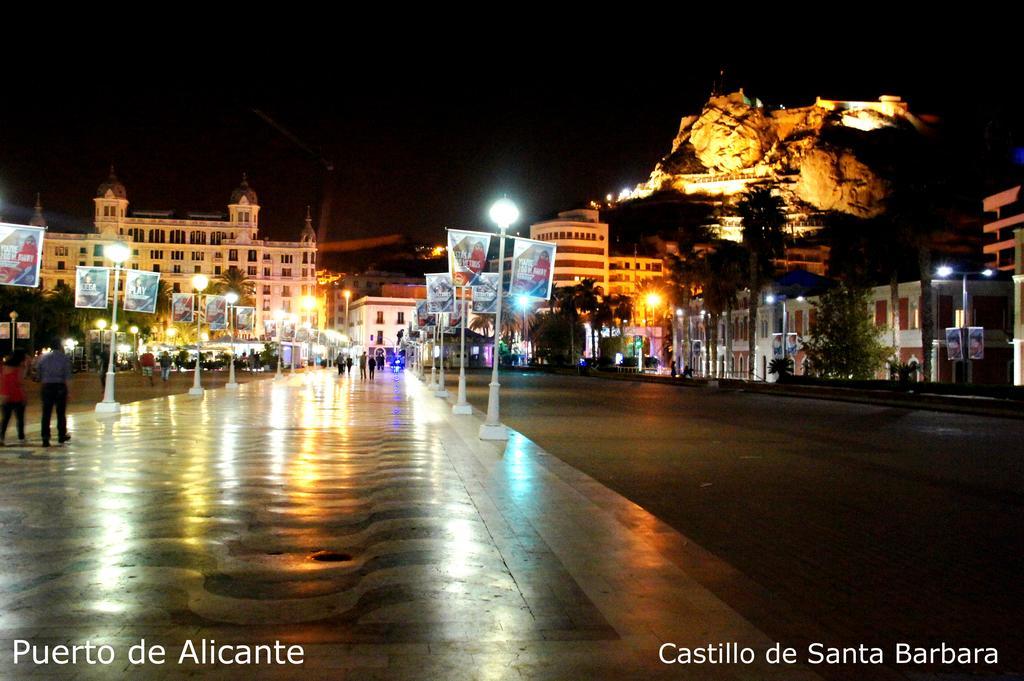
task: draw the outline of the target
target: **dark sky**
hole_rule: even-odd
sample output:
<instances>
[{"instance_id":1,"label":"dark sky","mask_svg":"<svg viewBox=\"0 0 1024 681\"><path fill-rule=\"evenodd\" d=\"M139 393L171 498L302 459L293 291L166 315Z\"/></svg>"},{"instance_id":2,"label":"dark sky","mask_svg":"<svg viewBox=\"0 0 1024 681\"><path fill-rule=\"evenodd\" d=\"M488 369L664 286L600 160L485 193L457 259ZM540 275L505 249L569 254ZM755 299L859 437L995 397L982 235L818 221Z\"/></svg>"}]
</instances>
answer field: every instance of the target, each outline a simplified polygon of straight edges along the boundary
<instances>
[{"instance_id":1,"label":"dark sky","mask_svg":"<svg viewBox=\"0 0 1024 681\"><path fill-rule=\"evenodd\" d=\"M965 141L980 145L983 122L996 114L1017 121L1020 96L1004 82L1013 63L993 54L965 58L937 42L896 51L837 50L782 62L689 49L654 53L619 50L599 58L584 50L552 50L536 61L518 57L493 63L448 56L437 61L406 54L399 65L373 70L372 61L322 57L227 61L196 76L195 62L163 63L156 71L133 70L129 59L122 59L122 78L98 78L96 68L44 70L5 82L0 117L0 214L17 221L41 191L51 228L90 224L94 192L112 162L127 187L131 209L226 210L227 198L245 170L260 197L263 233L278 238L297 236L307 203L316 205L324 175L320 163L252 112L260 109L336 165L327 185L331 211L327 234L334 239L400 232L429 241L439 240L443 226L484 228L488 203L505 192L522 206L524 223L643 180L669 147L681 116L698 111L723 65L728 89L742 88L768 102L794 106L812 104L815 95L853 99L896 93L909 100L913 111L940 113Z\"/></svg>"}]
</instances>

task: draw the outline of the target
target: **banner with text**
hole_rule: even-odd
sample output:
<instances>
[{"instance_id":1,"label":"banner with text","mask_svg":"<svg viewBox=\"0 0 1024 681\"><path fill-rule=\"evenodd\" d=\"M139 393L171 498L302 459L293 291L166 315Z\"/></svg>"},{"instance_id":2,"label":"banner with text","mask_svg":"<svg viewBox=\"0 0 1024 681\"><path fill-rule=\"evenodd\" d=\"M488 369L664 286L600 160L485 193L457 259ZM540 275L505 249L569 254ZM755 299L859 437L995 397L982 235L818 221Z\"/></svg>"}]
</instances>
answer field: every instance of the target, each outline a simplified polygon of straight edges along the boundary
<instances>
[{"instance_id":1,"label":"banner with text","mask_svg":"<svg viewBox=\"0 0 1024 681\"><path fill-rule=\"evenodd\" d=\"M957 327L945 329L947 356L948 361L962 361L964 357L963 353L961 328Z\"/></svg>"},{"instance_id":2,"label":"banner with text","mask_svg":"<svg viewBox=\"0 0 1024 681\"><path fill-rule=\"evenodd\" d=\"M40 228L0 223L0 284L27 287L37 287L39 283L39 274L42 257L44 230Z\"/></svg>"},{"instance_id":3,"label":"banner with text","mask_svg":"<svg viewBox=\"0 0 1024 681\"><path fill-rule=\"evenodd\" d=\"M177 323L191 323L195 321L194 316L194 298L193 294L187 293L172 293L172 322Z\"/></svg>"},{"instance_id":4,"label":"banner with text","mask_svg":"<svg viewBox=\"0 0 1024 681\"><path fill-rule=\"evenodd\" d=\"M123 306L125 311L134 312L155 313L158 297L160 273L128 269L126 275Z\"/></svg>"},{"instance_id":5,"label":"banner with text","mask_svg":"<svg viewBox=\"0 0 1024 681\"><path fill-rule=\"evenodd\" d=\"M448 242L449 272L454 286L462 287L474 285L487 266L487 255L490 244L491 234L459 230L448 230Z\"/></svg>"},{"instance_id":6,"label":"banner with text","mask_svg":"<svg viewBox=\"0 0 1024 681\"><path fill-rule=\"evenodd\" d=\"M235 328L239 331L253 331L255 327L255 307L241 306L243 307L235 307Z\"/></svg>"},{"instance_id":7,"label":"banner with text","mask_svg":"<svg viewBox=\"0 0 1024 681\"><path fill-rule=\"evenodd\" d=\"M106 309L108 293L110 269L105 267L83 267L76 267L75 308Z\"/></svg>"},{"instance_id":8,"label":"banner with text","mask_svg":"<svg viewBox=\"0 0 1024 681\"><path fill-rule=\"evenodd\" d=\"M984 327L968 327L968 357L972 360L984 360L984 355L985 344L984 337Z\"/></svg>"},{"instance_id":9,"label":"banner with text","mask_svg":"<svg viewBox=\"0 0 1024 681\"><path fill-rule=\"evenodd\" d=\"M206 321L210 330L223 330L227 328L227 304L226 297L222 295L207 295L205 299L205 313Z\"/></svg>"},{"instance_id":10,"label":"banner with text","mask_svg":"<svg viewBox=\"0 0 1024 681\"><path fill-rule=\"evenodd\" d=\"M264 335L268 340L276 340L278 329L276 320L272 319L263 319Z\"/></svg>"},{"instance_id":11,"label":"banner with text","mask_svg":"<svg viewBox=\"0 0 1024 681\"><path fill-rule=\"evenodd\" d=\"M424 300L416 301L416 322L418 327L427 331L432 330L436 323L436 315L430 314L428 301Z\"/></svg>"},{"instance_id":12,"label":"banner with text","mask_svg":"<svg viewBox=\"0 0 1024 681\"><path fill-rule=\"evenodd\" d=\"M516 237L514 241L514 246L508 292L512 296L523 296L546 300L550 298L556 249L555 244Z\"/></svg>"},{"instance_id":13,"label":"banner with text","mask_svg":"<svg viewBox=\"0 0 1024 681\"><path fill-rule=\"evenodd\" d=\"M451 312L454 308L454 290L451 273L439 273L437 274L426 274L426 280L428 311L434 313Z\"/></svg>"},{"instance_id":14,"label":"banner with text","mask_svg":"<svg viewBox=\"0 0 1024 681\"><path fill-rule=\"evenodd\" d=\"M16 322L16 335L17 339L29 339L31 336L31 322Z\"/></svg>"},{"instance_id":15,"label":"banner with text","mask_svg":"<svg viewBox=\"0 0 1024 681\"><path fill-rule=\"evenodd\" d=\"M496 314L497 310L497 294L499 277L498 273L482 273L478 279L478 283L472 286L472 312L476 314Z\"/></svg>"}]
</instances>

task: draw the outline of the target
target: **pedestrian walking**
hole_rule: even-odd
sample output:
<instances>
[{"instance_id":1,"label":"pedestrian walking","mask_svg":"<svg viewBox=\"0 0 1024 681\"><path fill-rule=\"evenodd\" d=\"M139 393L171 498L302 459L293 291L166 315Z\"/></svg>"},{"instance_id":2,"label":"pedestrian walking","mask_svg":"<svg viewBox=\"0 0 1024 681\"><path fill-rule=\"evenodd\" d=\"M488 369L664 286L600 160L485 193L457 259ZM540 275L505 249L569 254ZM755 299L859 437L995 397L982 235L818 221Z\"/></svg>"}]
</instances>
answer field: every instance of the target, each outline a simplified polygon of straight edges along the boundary
<instances>
[{"instance_id":1,"label":"pedestrian walking","mask_svg":"<svg viewBox=\"0 0 1024 681\"><path fill-rule=\"evenodd\" d=\"M154 386L154 369L156 365L156 359L152 352L148 351L148 350L139 357L139 362L143 376L148 378L150 386Z\"/></svg>"},{"instance_id":2,"label":"pedestrian walking","mask_svg":"<svg viewBox=\"0 0 1024 681\"><path fill-rule=\"evenodd\" d=\"M159 362L161 369L161 380L166 383L169 379L171 368L173 363L172 359L167 351L164 351L160 357Z\"/></svg>"},{"instance_id":3,"label":"pedestrian walking","mask_svg":"<svg viewBox=\"0 0 1024 681\"><path fill-rule=\"evenodd\" d=\"M353 360L351 356L347 356L345 360L346 371L349 376L352 374Z\"/></svg>"},{"instance_id":4,"label":"pedestrian walking","mask_svg":"<svg viewBox=\"0 0 1024 681\"><path fill-rule=\"evenodd\" d=\"M52 351L44 355L37 364L39 379L41 383L42 406L41 439L44 447L50 447L50 423L52 412L56 408L57 420L58 440L61 444L71 439L67 431L66 418L66 407L69 394L68 384L72 374L71 364L61 345L57 344Z\"/></svg>"},{"instance_id":5,"label":"pedestrian walking","mask_svg":"<svg viewBox=\"0 0 1024 681\"><path fill-rule=\"evenodd\" d=\"M27 400L23 385L26 370L25 359L25 353L21 350L16 350L3 361L0 377L0 398L2 398L2 423L0 423L0 446L4 446L7 429L12 415L16 417L16 425L19 444L26 444L24 425L25 408Z\"/></svg>"},{"instance_id":6,"label":"pedestrian walking","mask_svg":"<svg viewBox=\"0 0 1024 681\"><path fill-rule=\"evenodd\" d=\"M382 354L377 356L376 361L378 370L383 371L385 364L385 358Z\"/></svg>"},{"instance_id":7,"label":"pedestrian walking","mask_svg":"<svg viewBox=\"0 0 1024 681\"><path fill-rule=\"evenodd\" d=\"M359 361L360 379L366 379L367 359L367 355L365 351L359 356Z\"/></svg>"},{"instance_id":8,"label":"pedestrian walking","mask_svg":"<svg viewBox=\"0 0 1024 681\"><path fill-rule=\"evenodd\" d=\"M339 352L336 358L336 363L338 375L342 375L345 370L345 363L341 353Z\"/></svg>"},{"instance_id":9,"label":"pedestrian walking","mask_svg":"<svg viewBox=\"0 0 1024 681\"><path fill-rule=\"evenodd\" d=\"M368 360L369 377L371 380L374 378L374 374L376 365L375 357L369 357Z\"/></svg>"}]
</instances>

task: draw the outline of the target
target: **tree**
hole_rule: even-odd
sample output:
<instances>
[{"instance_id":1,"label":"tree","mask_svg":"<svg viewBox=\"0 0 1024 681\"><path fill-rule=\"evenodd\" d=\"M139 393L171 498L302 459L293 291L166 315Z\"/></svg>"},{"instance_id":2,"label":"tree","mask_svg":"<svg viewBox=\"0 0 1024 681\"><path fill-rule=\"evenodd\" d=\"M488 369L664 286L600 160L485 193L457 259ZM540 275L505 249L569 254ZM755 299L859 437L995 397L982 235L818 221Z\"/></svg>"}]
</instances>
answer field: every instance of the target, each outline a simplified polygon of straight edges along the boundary
<instances>
[{"instance_id":1,"label":"tree","mask_svg":"<svg viewBox=\"0 0 1024 681\"><path fill-rule=\"evenodd\" d=\"M594 280L590 279L585 279L574 287L574 303L577 310L586 316L587 320L591 324L592 359L596 359L598 350L596 340L596 321L595 317L600 305L599 291L596 289Z\"/></svg>"},{"instance_id":2,"label":"tree","mask_svg":"<svg viewBox=\"0 0 1024 681\"><path fill-rule=\"evenodd\" d=\"M670 254L665 258L666 275L665 280L672 309L681 308L688 316L690 309L690 304L694 294L703 290L711 273L707 269L705 259L698 257L692 249L685 251L681 251L678 255ZM691 341L689 319L684 328L684 336L682 345L689 347ZM674 348L673 352L678 353L680 348Z\"/></svg>"},{"instance_id":3,"label":"tree","mask_svg":"<svg viewBox=\"0 0 1024 681\"><path fill-rule=\"evenodd\" d=\"M868 298L866 290L854 288L842 283L823 294L812 306L816 319L808 337L804 340L804 349L813 373L826 378L871 379L879 369L884 368L892 350L880 341L878 332L867 312Z\"/></svg>"},{"instance_id":4,"label":"tree","mask_svg":"<svg viewBox=\"0 0 1024 681\"><path fill-rule=\"evenodd\" d=\"M568 332L569 329L575 328L579 318L579 314L576 304L576 286L570 287L556 287L552 296L552 302L565 323L570 340L570 362L576 366L575 339L576 334Z\"/></svg>"},{"instance_id":5,"label":"tree","mask_svg":"<svg viewBox=\"0 0 1024 681\"><path fill-rule=\"evenodd\" d=\"M709 308L720 313L724 311L726 319L724 345L726 349L726 358L725 371L727 376L731 377L734 370L734 359L732 351L732 319L739 292L747 279L748 259L743 247L733 242L726 241L717 245L714 251L707 256L705 265L708 271L705 298L709 304ZM717 323L715 335L717 336Z\"/></svg>"},{"instance_id":6,"label":"tree","mask_svg":"<svg viewBox=\"0 0 1024 681\"><path fill-rule=\"evenodd\" d=\"M255 290L255 284L245 273L235 266L231 266L221 274L212 282L211 291L216 294L221 294L232 291L239 295L238 305L245 306L253 305Z\"/></svg>"},{"instance_id":7,"label":"tree","mask_svg":"<svg viewBox=\"0 0 1024 681\"><path fill-rule=\"evenodd\" d=\"M762 283L762 276L770 276L772 269L772 259L783 248L783 233L782 229L786 222L783 200L768 187L754 186L746 192L739 202L737 210L742 222L742 243L748 253L749 265L748 275L749 279L748 319L750 331L748 335L748 355L750 359L750 373L753 374L756 345L757 313L760 302Z\"/></svg>"}]
</instances>

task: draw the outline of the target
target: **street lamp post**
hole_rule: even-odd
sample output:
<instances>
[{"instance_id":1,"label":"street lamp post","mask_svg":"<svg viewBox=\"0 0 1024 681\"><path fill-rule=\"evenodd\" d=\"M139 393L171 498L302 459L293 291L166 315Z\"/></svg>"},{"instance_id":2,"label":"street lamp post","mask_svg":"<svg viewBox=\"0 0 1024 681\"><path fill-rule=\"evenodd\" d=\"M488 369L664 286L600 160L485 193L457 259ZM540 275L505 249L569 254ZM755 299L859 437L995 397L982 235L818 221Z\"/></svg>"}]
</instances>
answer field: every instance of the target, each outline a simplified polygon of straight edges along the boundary
<instances>
[{"instance_id":1,"label":"street lamp post","mask_svg":"<svg viewBox=\"0 0 1024 681\"><path fill-rule=\"evenodd\" d=\"M682 369L680 365L682 358L682 353L679 340L679 328L680 320L683 316L683 312L682 308L677 308L672 321L673 341L673 364L675 369L674 373L678 376L682 376Z\"/></svg>"},{"instance_id":2,"label":"street lamp post","mask_svg":"<svg viewBox=\"0 0 1024 681\"><path fill-rule=\"evenodd\" d=\"M657 308L661 303L661 295L652 292L647 294L645 298L645 314L643 319L644 325L644 339L653 345L650 341L648 331L649 326L648 321L652 308ZM644 373L643 356L644 358L643 347L643 342L641 342L638 355L638 369L640 373Z\"/></svg>"},{"instance_id":3,"label":"street lamp post","mask_svg":"<svg viewBox=\"0 0 1024 681\"><path fill-rule=\"evenodd\" d=\"M230 290L225 296L227 304L227 312L230 325L230 342L229 371L229 380L225 387L230 390L238 389L238 385L235 374L235 321L232 312L238 312L235 306L239 299L238 293Z\"/></svg>"},{"instance_id":4,"label":"street lamp post","mask_svg":"<svg viewBox=\"0 0 1024 681\"><path fill-rule=\"evenodd\" d=\"M95 406L96 413L119 413L121 407L115 398L115 373L114 368L116 345L118 282L121 263L128 259L131 252L128 246L122 242L114 242L104 247L104 255L114 263L114 272L112 294L113 301L111 331L111 340L107 372L104 387L104 396L102 401Z\"/></svg>"},{"instance_id":5,"label":"street lamp post","mask_svg":"<svg viewBox=\"0 0 1024 681\"><path fill-rule=\"evenodd\" d=\"M971 362L969 350L969 329L970 323L968 299L967 279L968 275L981 275L987 277L993 276L995 272L989 268L978 271L964 271L960 272L962 279L962 303L963 309L961 323L961 350L964 369L963 375L964 383L969 383L971 376ZM945 278L955 274L955 270L949 266L942 266L937 269L937 276Z\"/></svg>"},{"instance_id":6,"label":"street lamp post","mask_svg":"<svg viewBox=\"0 0 1024 681\"><path fill-rule=\"evenodd\" d=\"M443 314L438 313L438 321L440 344L440 353L439 362L440 366L435 393L436 397L446 398L450 395L446 387L446 383L444 361L444 337L445 325L443 319ZM450 312L449 314L449 322L450 320Z\"/></svg>"},{"instance_id":7,"label":"street lamp post","mask_svg":"<svg viewBox=\"0 0 1024 681\"><path fill-rule=\"evenodd\" d=\"M468 306L466 296L466 287L462 287L462 315L460 329L461 338L460 341L460 367L457 400L456 404L452 408L453 414L472 415L472 406L468 403L467 396L465 366L465 338L466 324L468 313Z\"/></svg>"},{"instance_id":8,"label":"street lamp post","mask_svg":"<svg viewBox=\"0 0 1024 681\"><path fill-rule=\"evenodd\" d=\"M284 314L282 310L279 310L274 313L276 331L277 353L277 362L275 380L279 380L283 377L282 370L282 357L283 353L282 336L282 327L284 318Z\"/></svg>"},{"instance_id":9,"label":"street lamp post","mask_svg":"<svg viewBox=\"0 0 1024 681\"><path fill-rule=\"evenodd\" d=\"M529 366L529 351L528 326L528 319L529 297L522 295L518 297L518 301L523 313L523 341L524 365Z\"/></svg>"},{"instance_id":10,"label":"street lamp post","mask_svg":"<svg viewBox=\"0 0 1024 681\"><path fill-rule=\"evenodd\" d=\"M133 325L129 328L129 332L133 334L133 351L134 359L138 362L139 352L139 345L138 340L139 326Z\"/></svg>"},{"instance_id":11,"label":"street lamp post","mask_svg":"<svg viewBox=\"0 0 1024 681\"><path fill-rule=\"evenodd\" d=\"M18 313L16 311L12 311L9 315L11 321L10 325L11 329L11 349L13 354L15 349L16 331L16 321L18 317Z\"/></svg>"},{"instance_id":12,"label":"street lamp post","mask_svg":"<svg viewBox=\"0 0 1024 681\"><path fill-rule=\"evenodd\" d=\"M201 382L201 369L202 359L201 344L202 340L201 333L201 313L200 294L205 290L209 283L208 278L202 274L196 274L191 281L194 292L195 304L196 326L196 343L197 355L193 386L189 391L189 395L202 396L204 391Z\"/></svg>"},{"instance_id":13,"label":"street lamp post","mask_svg":"<svg viewBox=\"0 0 1024 681\"><path fill-rule=\"evenodd\" d=\"M492 359L492 376L489 386L487 416L479 431L479 438L483 440L507 440L509 436L507 428L500 422L500 397L499 366L500 360L499 343L502 309L503 271L506 235L509 226L519 219L519 210L511 200L504 198L495 202L490 208L489 215L491 219L499 228L498 288L497 288L493 354Z\"/></svg>"},{"instance_id":14,"label":"street lamp post","mask_svg":"<svg viewBox=\"0 0 1024 681\"><path fill-rule=\"evenodd\" d=\"M301 303L304 310L306 318L305 327L307 331L307 341L310 351L309 359L315 364L315 358L313 350L313 344L310 340L310 332L313 327L312 319L314 310L316 306L316 297L309 295L302 297Z\"/></svg>"}]
</instances>

